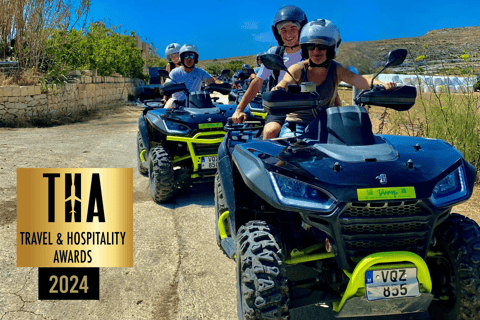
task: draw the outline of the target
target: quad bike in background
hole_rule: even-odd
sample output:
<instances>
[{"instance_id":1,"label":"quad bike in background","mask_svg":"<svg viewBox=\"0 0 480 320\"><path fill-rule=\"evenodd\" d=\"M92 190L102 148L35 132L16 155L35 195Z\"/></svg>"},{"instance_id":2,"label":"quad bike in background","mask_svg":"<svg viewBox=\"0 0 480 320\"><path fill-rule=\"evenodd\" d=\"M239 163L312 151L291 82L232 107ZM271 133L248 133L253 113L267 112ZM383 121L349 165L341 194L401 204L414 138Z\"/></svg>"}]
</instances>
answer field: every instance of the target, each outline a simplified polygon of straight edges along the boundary
<instances>
[{"instance_id":1,"label":"quad bike in background","mask_svg":"<svg viewBox=\"0 0 480 320\"><path fill-rule=\"evenodd\" d=\"M235 81L236 84L242 88L232 90L228 98L230 103L238 105L246 91L252 79L249 79L249 74L242 72L240 72L236 75L240 80ZM262 95L266 89L266 80L261 89L251 102L247 106L245 110L249 110L254 116L259 117L265 119L267 114L264 109L262 103Z\"/></svg>"},{"instance_id":2,"label":"quad bike in background","mask_svg":"<svg viewBox=\"0 0 480 320\"><path fill-rule=\"evenodd\" d=\"M218 171L215 179L215 209L217 225L217 243L228 257L236 260L238 311L239 319L288 319L290 309L311 305L330 308L337 317L376 316L430 311L432 319L480 319L480 228L476 222L459 214L451 213L453 206L470 198L477 172L457 149L445 141L415 137L373 134L369 116L364 105L375 105L405 112L415 104L416 91L414 87L405 86L390 90L375 86L361 92L354 106L326 108L315 92L315 83L289 85L288 91L276 91L263 94L263 103L268 112L275 115L316 108L319 117L308 126L305 135L261 141L257 129L229 123L225 128L227 133L218 151ZM389 53L385 67L402 64L407 51L400 49ZM261 61L269 68L286 70L282 60L267 54Z\"/></svg>"},{"instance_id":3,"label":"quad bike in background","mask_svg":"<svg viewBox=\"0 0 480 320\"><path fill-rule=\"evenodd\" d=\"M231 89L230 84L211 84L206 86L203 91L189 92L184 83L169 82L159 87L162 95L170 96L176 92L184 91L187 96L185 106L172 109L164 109L162 101L148 100L142 103L143 111L139 118L139 130L137 134L137 162L139 173L149 176L152 199L157 202L164 202L171 198L176 190L197 183L213 181L217 166L217 153L218 147L225 134L223 129L228 117L232 117L236 107L215 102L220 98L210 96L210 92L218 92L225 95L229 93ZM168 72L160 70L162 77L168 77Z\"/></svg>"}]
</instances>

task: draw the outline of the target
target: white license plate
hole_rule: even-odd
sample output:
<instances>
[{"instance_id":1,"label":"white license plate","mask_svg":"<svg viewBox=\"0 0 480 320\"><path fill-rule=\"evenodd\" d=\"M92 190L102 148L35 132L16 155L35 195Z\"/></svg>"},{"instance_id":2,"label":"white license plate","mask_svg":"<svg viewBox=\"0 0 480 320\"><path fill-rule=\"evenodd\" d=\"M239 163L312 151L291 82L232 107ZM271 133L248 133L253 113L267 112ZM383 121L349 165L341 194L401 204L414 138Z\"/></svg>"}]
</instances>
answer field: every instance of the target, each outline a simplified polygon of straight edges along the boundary
<instances>
[{"instance_id":1,"label":"white license plate","mask_svg":"<svg viewBox=\"0 0 480 320\"><path fill-rule=\"evenodd\" d=\"M209 156L205 157L202 157L201 164L201 168L204 169L213 169L217 168L217 162L218 164L217 156Z\"/></svg>"},{"instance_id":2,"label":"white license plate","mask_svg":"<svg viewBox=\"0 0 480 320\"><path fill-rule=\"evenodd\" d=\"M416 268L403 268L401 269L393 269L383 270L367 271L365 274L366 294L369 301L384 299L388 299L404 297L411 297L420 295Z\"/></svg>"}]
</instances>

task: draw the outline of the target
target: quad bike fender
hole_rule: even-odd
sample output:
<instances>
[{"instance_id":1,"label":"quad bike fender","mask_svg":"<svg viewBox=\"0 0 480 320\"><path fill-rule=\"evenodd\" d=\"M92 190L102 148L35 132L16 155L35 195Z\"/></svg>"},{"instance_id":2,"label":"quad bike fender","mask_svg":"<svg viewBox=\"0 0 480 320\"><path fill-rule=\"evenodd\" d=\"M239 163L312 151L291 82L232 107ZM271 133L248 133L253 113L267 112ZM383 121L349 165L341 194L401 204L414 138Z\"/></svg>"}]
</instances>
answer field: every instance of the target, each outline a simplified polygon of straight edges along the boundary
<instances>
[{"instance_id":1,"label":"quad bike fender","mask_svg":"<svg viewBox=\"0 0 480 320\"><path fill-rule=\"evenodd\" d=\"M468 162L464 159L463 160L466 173L467 180L469 191L470 196L473 192L474 185L476 178L477 171L476 171L475 167Z\"/></svg>"},{"instance_id":2,"label":"quad bike fender","mask_svg":"<svg viewBox=\"0 0 480 320\"><path fill-rule=\"evenodd\" d=\"M149 138L147 126L144 114L142 113L139 118L139 130L144 144L146 149L146 154L149 154L150 149L149 144Z\"/></svg>"},{"instance_id":3,"label":"quad bike fender","mask_svg":"<svg viewBox=\"0 0 480 320\"><path fill-rule=\"evenodd\" d=\"M246 186L247 186L254 192L269 204L279 209L283 208L280 204L269 177L268 172L265 168L261 160L254 156L249 152L245 150L242 146L237 145L235 149L232 153L232 158L235 165L238 169Z\"/></svg>"},{"instance_id":4,"label":"quad bike fender","mask_svg":"<svg viewBox=\"0 0 480 320\"><path fill-rule=\"evenodd\" d=\"M221 182L228 209L230 213L228 219L230 225L230 229L234 234L236 233L235 214L235 208L236 210L234 187L232 176L232 164L229 155L228 149L226 144L227 138L225 138L220 145L218 151L218 170L220 177Z\"/></svg>"}]
</instances>

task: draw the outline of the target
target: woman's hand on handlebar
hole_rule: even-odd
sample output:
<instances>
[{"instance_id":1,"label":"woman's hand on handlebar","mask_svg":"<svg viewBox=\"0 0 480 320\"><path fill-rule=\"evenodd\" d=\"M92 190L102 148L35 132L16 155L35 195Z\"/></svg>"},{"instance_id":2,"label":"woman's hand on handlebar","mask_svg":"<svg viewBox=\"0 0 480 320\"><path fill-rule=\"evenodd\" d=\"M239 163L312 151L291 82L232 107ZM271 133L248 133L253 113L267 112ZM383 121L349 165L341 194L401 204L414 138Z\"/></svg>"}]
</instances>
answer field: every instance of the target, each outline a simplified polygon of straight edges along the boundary
<instances>
[{"instance_id":1,"label":"woman's hand on handlebar","mask_svg":"<svg viewBox=\"0 0 480 320\"><path fill-rule=\"evenodd\" d=\"M247 117L245 113L243 112L235 111L235 112L232 116L232 121L235 123L241 123L245 122L245 121Z\"/></svg>"},{"instance_id":2,"label":"woman's hand on handlebar","mask_svg":"<svg viewBox=\"0 0 480 320\"><path fill-rule=\"evenodd\" d=\"M386 90L392 90L397 88L397 86L395 82L386 82L388 83L384 83L383 86L384 86Z\"/></svg>"},{"instance_id":3,"label":"woman's hand on handlebar","mask_svg":"<svg viewBox=\"0 0 480 320\"><path fill-rule=\"evenodd\" d=\"M278 85L274 87L270 90L272 91L283 90L283 91L287 90L283 87Z\"/></svg>"}]
</instances>

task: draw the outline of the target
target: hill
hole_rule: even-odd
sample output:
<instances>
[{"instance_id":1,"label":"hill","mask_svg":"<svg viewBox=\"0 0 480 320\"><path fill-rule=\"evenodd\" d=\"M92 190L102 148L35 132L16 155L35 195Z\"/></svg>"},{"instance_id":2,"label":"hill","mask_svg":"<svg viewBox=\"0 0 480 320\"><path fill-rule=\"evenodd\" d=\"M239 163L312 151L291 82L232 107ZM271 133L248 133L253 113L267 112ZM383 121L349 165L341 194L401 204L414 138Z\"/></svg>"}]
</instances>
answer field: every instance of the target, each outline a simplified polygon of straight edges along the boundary
<instances>
[{"instance_id":1,"label":"hill","mask_svg":"<svg viewBox=\"0 0 480 320\"><path fill-rule=\"evenodd\" d=\"M434 72L442 68L446 68L460 72L467 67L475 67L475 73L480 73L480 26L468 27L433 30L422 36L418 37L401 38L359 42L347 42L341 44L336 60L346 66L355 65L362 74L371 73L382 65L388 52L397 48L405 48L410 52L406 60L401 66L394 68L395 72L401 73L414 71L416 67L428 65L428 70ZM204 67L210 64L225 63L236 60L240 60L253 66L255 62L255 55L200 61L199 66ZM423 55L427 58L423 60L416 60L416 58Z\"/></svg>"}]
</instances>

